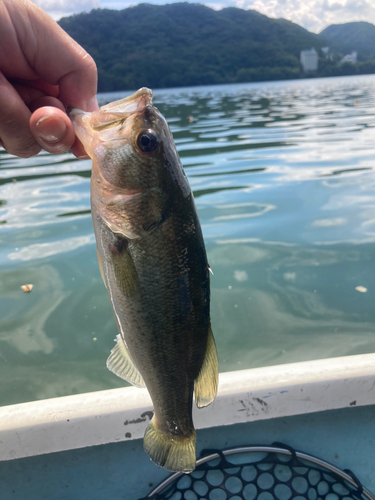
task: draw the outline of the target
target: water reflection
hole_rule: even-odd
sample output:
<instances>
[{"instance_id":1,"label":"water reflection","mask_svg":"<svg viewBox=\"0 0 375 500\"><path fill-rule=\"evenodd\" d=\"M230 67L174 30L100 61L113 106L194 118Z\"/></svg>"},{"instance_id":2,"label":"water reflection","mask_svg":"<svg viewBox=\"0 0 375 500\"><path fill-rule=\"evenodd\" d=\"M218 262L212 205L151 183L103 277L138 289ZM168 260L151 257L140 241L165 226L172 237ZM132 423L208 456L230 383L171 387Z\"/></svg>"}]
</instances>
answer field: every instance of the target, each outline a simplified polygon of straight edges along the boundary
<instances>
[{"instance_id":1,"label":"water reflection","mask_svg":"<svg viewBox=\"0 0 375 500\"><path fill-rule=\"evenodd\" d=\"M34 352L51 354L54 348L55 343L48 335L46 331L46 322L69 292L63 290L63 282L54 268L48 265L42 265L39 269L27 273L27 278L33 283L35 290L31 296L20 296L19 289L19 283L23 283L24 278L18 270L2 272L2 279L0 283L0 298L3 303L8 303L8 308L4 309L1 321L2 325L0 336L0 346L3 361L7 362L14 361L14 350L23 355L29 355ZM8 348L13 348L9 353L9 360L7 354Z\"/></svg>"},{"instance_id":2,"label":"water reflection","mask_svg":"<svg viewBox=\"0 0 375 500\"><path fill-rule=\"evenodd\" d=\"M50 256L68 252L89 244L94 244L95 239L93 234L86 236L81 236L65 240L61 240L48 243L33 244L22 248L18 251L9 253L7 257L11 260L16 260L27 261L35 259L43 259Z\"/></svg>"},{"instance_id":3,"label":"water reflection","mask_svg":"<svg viewBox=\"0 0 375 500\"><path fill-rule=\"evenodd\" d=\"M375 351L375 313L373 309L375 282L375 175L374 170L375 144L375 77L364 77L160 90L155 92L155 103L168 120L195 196L212 269L212 322L218 346L221 371ZM90 213L89 187L90 161L77 161L70 153L54 157L45 153L26 160L15 158L0 149L0 376L3 382L0 388L0 404L4 404L120 386L124 383L105 368L105 361L113 345L116 327L109 301L98 270ZM127 93L99 95L100 104L124 97ZM19 287L26 283L34 283L31 294L24 294Z\"/></svg>"},{"instance_id":4,"label":"water reflection","mask_svg":"<svg viewBox=\"0 0 375 500\"><path fill-rule=\"evenodd\" d=\"M359 293L357 288L371 290L375 283L368 271L373 265L371 247L355 249L336 246L336 250L279 245L275 241L265 249L264 242L230 242L220 241L220 247L211 252L210 263L216 276L224 278L226 286L214 288L213 313L216 320L216 328L223 343L222 357L231 369L247 366L259 366L333 356L354 354L375 349L374 325L375 319L370 297ZM323 348L327 352L322 356Z\"/></svg>"},{"instance_id":5,"label":"water reflection","mask_svg":"<svg viewBox=\"0 0 375 500\"><path fill-rule=\"evenodd\" d=\"M77 211L85 209L89 206L89 180L71 175L67 176L59 176L58 180L54 177L48 176L44 178L32 178L27 182L19 182L4 185L1 190L1 196L5 198L7 203L0 213L0 218L6 220L7 229L15 228L34 227L49 224L55 224L59 223L58 216L69 210Z\"/></svg>"}]
</instances>

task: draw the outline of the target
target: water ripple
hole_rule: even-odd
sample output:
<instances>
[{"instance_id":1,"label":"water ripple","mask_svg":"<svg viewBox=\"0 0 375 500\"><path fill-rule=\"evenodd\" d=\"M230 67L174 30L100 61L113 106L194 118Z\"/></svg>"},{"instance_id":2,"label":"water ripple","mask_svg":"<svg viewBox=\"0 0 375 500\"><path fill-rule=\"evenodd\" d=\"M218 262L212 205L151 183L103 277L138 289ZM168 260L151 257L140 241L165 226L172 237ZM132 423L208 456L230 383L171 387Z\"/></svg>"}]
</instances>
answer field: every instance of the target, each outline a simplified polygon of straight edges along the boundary
<instances>
[{"instance_id":1,"label":"water ripple","mask_svg":"<svg viewBox=\"0 0 375 500\"><path fill-rule=\"evenodd\" d=\"M373 307L375 288L375 123L375 76L370 76L158 90L154 94L154 102L168 120L179 152L194 193L212 269L212 323L218 347L221 371L317 358L375 351L375 312ZM33 399L122 386L123 382L105 370L105 360L113 346L116 327L107 295L98 271L90 212L89 185L91 162L78 160L69 153L53 156L42 152L34 158L24 159L14 157L0 149L0 356L0 404L10 404ZM125 92L98 95L100 105L130 95ZM19 287L27 282L35 284L32 293L24 295Z\"/></svg>"}]
</instances>

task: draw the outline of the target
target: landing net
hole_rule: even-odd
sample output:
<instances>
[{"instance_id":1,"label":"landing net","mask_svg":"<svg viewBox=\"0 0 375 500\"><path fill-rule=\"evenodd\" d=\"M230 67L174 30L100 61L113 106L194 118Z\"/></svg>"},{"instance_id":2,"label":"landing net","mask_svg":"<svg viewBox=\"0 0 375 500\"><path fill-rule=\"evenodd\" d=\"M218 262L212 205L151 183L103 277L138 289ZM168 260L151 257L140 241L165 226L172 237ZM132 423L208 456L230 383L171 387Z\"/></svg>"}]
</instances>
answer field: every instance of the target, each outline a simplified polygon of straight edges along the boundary
<instances>
[{"instance_id":1,"label":"landing net","mask_svg":"<svg viewBox=\"0 0 375 500\"><path fill-rule=\"evenodd\" d=\"M214 450L203 450L204 457L197 461L197 467L191 474L175 473L164 481L144 499L161 500L375 500L374 496L362 485L354 473L348 470L341 470L327 462L278 443L271 446L257 446L241 447L222 451Z\"/></svg>"}]
</instances>

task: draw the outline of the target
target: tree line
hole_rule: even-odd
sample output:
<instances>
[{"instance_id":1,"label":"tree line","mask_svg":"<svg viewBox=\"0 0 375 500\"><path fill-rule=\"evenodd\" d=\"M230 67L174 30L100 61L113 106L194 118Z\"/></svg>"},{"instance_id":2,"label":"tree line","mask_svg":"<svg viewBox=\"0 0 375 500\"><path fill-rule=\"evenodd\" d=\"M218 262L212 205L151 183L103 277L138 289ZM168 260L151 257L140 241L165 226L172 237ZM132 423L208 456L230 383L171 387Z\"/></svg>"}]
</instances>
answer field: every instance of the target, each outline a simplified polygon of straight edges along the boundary
<instances>
[{"instance_id":1,"label":"tree line","mask_svg":"<svg viewBox=\"0 0 375 500\"><path fill-rule=\"evenodd\" d=\"M99 9L61 19L59 23L64 30L90 53L97 63L99 78L99 88L100 92L133 89L143 86L157 88L300 78L305 76L299 60L301 50L314 47L321 56L319 69L315 76L334 76L375 72L375 61L362 62L355 66L349 65L338 66L335 61L326 60L320 50L328 43L324 38L310 32L295 23L282 19L272 19L253 10L246 11L238 8L225 8L219 12L199 4L179 3L164 5L142 4L119 11L104 9Z\"/></svg>"}]
</instances>

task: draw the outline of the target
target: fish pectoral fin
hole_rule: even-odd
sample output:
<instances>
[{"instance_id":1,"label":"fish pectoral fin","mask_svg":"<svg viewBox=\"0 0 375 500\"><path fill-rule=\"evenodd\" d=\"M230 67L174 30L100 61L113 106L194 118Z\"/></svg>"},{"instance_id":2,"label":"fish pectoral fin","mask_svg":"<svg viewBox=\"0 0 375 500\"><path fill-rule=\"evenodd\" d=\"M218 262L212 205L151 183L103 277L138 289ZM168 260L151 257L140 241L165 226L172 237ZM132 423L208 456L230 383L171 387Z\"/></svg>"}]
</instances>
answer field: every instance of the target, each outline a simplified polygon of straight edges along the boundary
<instances>
[{"instance_id":1,"label":"fish pectoral fin","mask_svg":"<svg viewBox=\"0 0 375 500\"><path fill-rule=\"evenodd\" d=\"M191 472L195 469L196 463L196 434L193 428L189 436L182 436L170 434L158 428L157 423L154 416L147 427L144 438L144 448L153 462L171 472L182 472L186 473Z\"/></svg>"},{"instance_id":2,"label":"fish pectoral fin","mask_svg":"<svg viewBox=\"0 0 375 500\"><path fill-rule=\"evenodd\" d=\"M116 340L116 344L107 360L106 367L119 377L127 381L133 385L140 388L146 387L143 378L131 359L130 355L124 341L120 335L117 335Z\"/></svg>"},{"instance_id":3,"label":"fish pectoral fin","mask_svg":"<svg viewBox=\"0 0 375 500\"><path fill-rule=\"evenodd\" d=\"M196 405L200 408L209 405L214 399L217 393L218 383L218 359L216 347L212 331L210 326L208 337L206 352L202 367L198 376L194 382L194 390Z\"/></svg>"}]
</instances>

